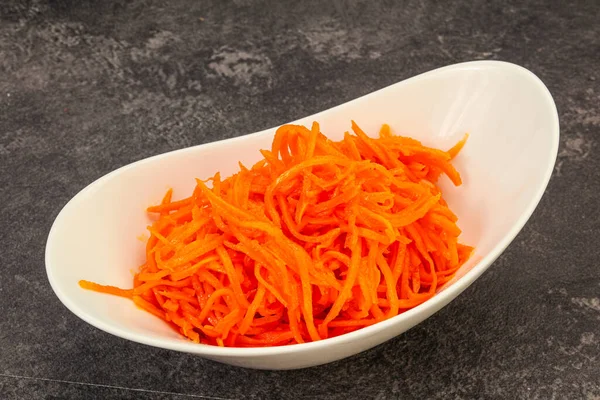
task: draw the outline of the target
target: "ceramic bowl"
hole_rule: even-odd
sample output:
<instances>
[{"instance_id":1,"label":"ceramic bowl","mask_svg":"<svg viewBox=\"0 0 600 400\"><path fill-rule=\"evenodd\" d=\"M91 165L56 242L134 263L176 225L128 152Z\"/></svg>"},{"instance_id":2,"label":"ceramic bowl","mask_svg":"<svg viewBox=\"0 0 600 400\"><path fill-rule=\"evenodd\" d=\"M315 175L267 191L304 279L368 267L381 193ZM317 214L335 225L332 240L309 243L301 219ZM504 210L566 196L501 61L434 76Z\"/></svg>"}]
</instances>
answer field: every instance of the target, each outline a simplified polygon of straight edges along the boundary
<instances>
[{"instance_id":1,"label":"ceramic bowl","mask_svg":"<svg viewBox=\"0 0 600 400\"><path fill-rule=\"evenodd\" d=\"M446 200L458 216L462 242L477 247L474 256L458 272L455 278L428 301L391 319L341 336L310 343L268 348L225 348L193 343L181 337L162 321L135 307L130 300L81 289L77 283L81 279L124 287L132 287L132 270L144 262L144 242L139 239L149 222L144 211L148 205L157 203L170 186L179 197L189 195L195 185L195 178L207 178L219 169L224 177L235 172L239 160L248 166L262 157L257 150L269 147L276 128L235 138L188 148L152 157L123 167L99 179L81 191L62 209L51 229L46 246L46 265L48 277L54 291L67 308L90 324L116 336L144 344L193 354L232 365L264 369L292 369L319 365L348 357L378 345L404 332L432 315L453 300L480 276L506 248L522 228L541 199L552 172L558 150L559 126L556 107L547 88L534 74L521 67L504 62L478 61L449 66L419 75L344 104L294 122L308 126L315 120L319 122L323 133L336 140L341 138L353 118L367 133L376 134L382 123L389 123L394 132L413 137L432 147L449 148L468 131L470 139L454 163L465 181L461 187L455 187L445 180L440 182Z\"/></svg>"}]
</instances>

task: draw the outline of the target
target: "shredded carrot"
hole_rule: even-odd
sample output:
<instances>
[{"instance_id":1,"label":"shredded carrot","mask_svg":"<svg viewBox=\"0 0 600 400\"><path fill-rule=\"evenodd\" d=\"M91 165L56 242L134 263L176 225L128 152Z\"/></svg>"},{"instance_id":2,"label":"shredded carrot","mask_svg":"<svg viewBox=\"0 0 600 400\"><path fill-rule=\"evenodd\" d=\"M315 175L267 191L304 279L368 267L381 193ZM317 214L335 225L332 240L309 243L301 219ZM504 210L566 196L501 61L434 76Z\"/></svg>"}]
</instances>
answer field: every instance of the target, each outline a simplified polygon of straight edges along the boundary
<instances>
[{"instance_id":1,"label":"shredded carrot","mask_svg":"<svg viewBox=\"0 0 600 400\"><path fill-rule=\"evenodd\" d=\"M436 182L443 173L456 185L461 185L461 177L451 163L466 143L467 135L447 152L428 147L413 139L394 135L387 124L382 126L378 138L371 138L352 120L352 134L347 132L341 141L335 142L324 137L316 121L310 128L286 124L277 130L270 150L262 150L263 159L250 168L241 165L238 173L223 180L218 172L208 181L197 180L196 188L190 197L172 202L172 190L168 191L159 205L147 209L155 218L146 247L146 261L135 277L132 289L122 289L81 280L82 288L129 298L139 307L160 318L193 342L234 347L277 346L320 340L353 331L395 316L430 299L443 284L449 281L474 250L458 242L457 218L448 207Z\"/></svg>"}]
</instances>

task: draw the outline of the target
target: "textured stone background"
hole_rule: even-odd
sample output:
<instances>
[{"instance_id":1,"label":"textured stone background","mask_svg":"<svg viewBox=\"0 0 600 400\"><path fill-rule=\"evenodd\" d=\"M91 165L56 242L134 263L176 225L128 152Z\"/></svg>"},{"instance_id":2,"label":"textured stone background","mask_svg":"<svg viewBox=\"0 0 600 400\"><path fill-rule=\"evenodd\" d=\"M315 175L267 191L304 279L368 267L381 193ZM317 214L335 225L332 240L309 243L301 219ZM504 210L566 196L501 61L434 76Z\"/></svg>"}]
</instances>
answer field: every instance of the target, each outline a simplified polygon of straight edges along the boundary
<instances>
[{"instance_id":1,"label":"textured stone background","mask_svg":"<svg viewBox=\"0 0 600 400\"><path fill-rule=\"evenodd\" d=\"M404 1L237 1L3 0L0 4L0 272L0 398L123 398L162 399L191 397L218 398L397 398L600 399L600 158L598 150L600 124L600 1L585 1ZM237 369L191 356L143 346L108 335L82 322L61 305L46 280L43 255L46 236L54 218L67 201L88 183L121 165L166 151L248 133L308 115L436 67L473 59L497 59L518 63L534 71L548 86L556 99L561 121L561 144L555 172L546 194L528 225L488 272L451 305L411 331L364 354L329 365L300 371L270 372Z\"/></svg>"}]
</instances>

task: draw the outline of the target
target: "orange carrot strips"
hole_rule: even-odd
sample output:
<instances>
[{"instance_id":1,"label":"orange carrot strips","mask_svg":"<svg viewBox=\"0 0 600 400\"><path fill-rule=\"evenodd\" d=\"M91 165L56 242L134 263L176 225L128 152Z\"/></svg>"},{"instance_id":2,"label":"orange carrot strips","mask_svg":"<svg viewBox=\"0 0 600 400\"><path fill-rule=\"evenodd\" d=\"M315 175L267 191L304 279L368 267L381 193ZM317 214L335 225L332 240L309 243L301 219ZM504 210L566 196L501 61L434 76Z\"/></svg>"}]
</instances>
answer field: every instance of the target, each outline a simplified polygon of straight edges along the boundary
<instances>
[{"instance_id":1,"label":"orange carrot strips","mask_svg":"<svg viewBox=\"0 0 600 400\"><path fill-rule=\"evenodd\" d=\"M82 288L132 299L137 306L163 320L192 342L231 347L278 346L319 340L353 331L395 316L428 300L447 282L471 255L473 248L460 243L456 216L448 207L436 183L442 173L458 186L462 179L451 163L465 145L468 135L447 151L427 147L413 139L394 135L388 125L382 125L378 138L370 137L352 120L352 133L346 132L340 141L331 141L324 136L316 122L309 128L287 124L277 130L270 149L261 151L263 158L250 168L239 163L239 172L223 180L218 172L208 180L197 180L195 190L186 198L173 201L173 190L167 191L160 204L146 209L154 217L146 247L146 261L134 278L132 290L81 280Z\"/></svg>"}]
</instances>

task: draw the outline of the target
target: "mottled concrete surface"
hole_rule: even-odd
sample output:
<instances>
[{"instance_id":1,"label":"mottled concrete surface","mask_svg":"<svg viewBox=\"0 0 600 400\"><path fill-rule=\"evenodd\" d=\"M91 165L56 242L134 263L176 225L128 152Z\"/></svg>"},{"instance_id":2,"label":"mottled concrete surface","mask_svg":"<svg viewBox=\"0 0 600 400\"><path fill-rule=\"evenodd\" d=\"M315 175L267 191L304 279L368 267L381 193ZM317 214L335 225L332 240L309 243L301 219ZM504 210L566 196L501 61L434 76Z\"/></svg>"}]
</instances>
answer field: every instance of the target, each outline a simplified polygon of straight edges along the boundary
<instances>
[{"instance_id":1,"label":"mottled concrete surface","mask_svg":"<svg viewBox=\"0 0 600 400\"><path fill-rule=\"evenodd\" d=\"M277 1L115 0L5 0L0 3L0 283L0 399L17 398L179 398L176 393L203 398L280 398L527 399L600 399L600 158L598 146L600 127L600 1L477 1L473 2L387 1L281 2ZM561 118L561 144L555 172L543 201L526 227L494 266L456 301L415 329L369 352L329 365L300 371L266 372L233 368L188 355L146 347L108 335L84 323L64 308L49 287L44 268L44 243L52 221L65 203L87 184L115 168L150 155L267 128L333 106L418 73L444 65L474 59L498 59L522 64L540 77L554 94Z\"/></svg>"}]
</instances>

